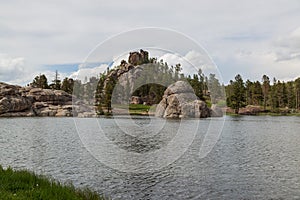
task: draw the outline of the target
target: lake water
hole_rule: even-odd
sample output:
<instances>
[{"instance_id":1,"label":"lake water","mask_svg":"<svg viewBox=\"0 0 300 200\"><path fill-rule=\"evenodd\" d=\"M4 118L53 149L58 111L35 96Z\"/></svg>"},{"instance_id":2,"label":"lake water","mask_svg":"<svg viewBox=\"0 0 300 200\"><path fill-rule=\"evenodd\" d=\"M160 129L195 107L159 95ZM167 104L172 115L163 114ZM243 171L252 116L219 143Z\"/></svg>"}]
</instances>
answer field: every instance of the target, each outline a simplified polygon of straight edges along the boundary
<instances>
[{"instance_id":1,"label":"lake water","mask_svg":"<svg viewBox=\"0 0 300 200\"><path fill-rule=\"evenodd\" d=\"M188 134L189 121L186 122L187 136L181 136L181 140L175 144L178 151L184 151L180 154L170 151L170 155L176 158L167 165L158 166L170 158L161 156L156 159L157 165L147 165L147 156L143 159L139 155L147 155L147 152L154 152L166 146L176 136L176 132L180 129L180 121L172 120L163 123L164 128L155 130L162 134L150 134L139 133L139 127L147 126L156 120L146 117L136 117L133 121L137 126L131 126L132 119L124 117L118 120L118 125L114 119L97 119L104 132L105 138L110 140L124 152L132 153L133 159L121 154L117 160L115 152L109 152L101 138L97 138L89 144L91 148L86 148L87 144L84 140L84 129L94 130L92 124L95 119L76 119L77 130L73 118L0 118L0 162L3 167L11 166L17 169L26 168L41 174L45 174L63 182L73 182L76 187L89 187L114 199L272 199L300 199L300 117L243 116L239 117L231 117L227 116L222 133L217 143L205 158L199 157L199 150L209 123L210 119L199 120L200 127L192 137ZM143 171L136 171L130 166L144 166ZM103 152L96 156L94 150ZM129 166L127 172L124 166ZM123 134L120 126L124 127ZM189 122L195 123L195 119Z\"/></svg>"}]
</instances>

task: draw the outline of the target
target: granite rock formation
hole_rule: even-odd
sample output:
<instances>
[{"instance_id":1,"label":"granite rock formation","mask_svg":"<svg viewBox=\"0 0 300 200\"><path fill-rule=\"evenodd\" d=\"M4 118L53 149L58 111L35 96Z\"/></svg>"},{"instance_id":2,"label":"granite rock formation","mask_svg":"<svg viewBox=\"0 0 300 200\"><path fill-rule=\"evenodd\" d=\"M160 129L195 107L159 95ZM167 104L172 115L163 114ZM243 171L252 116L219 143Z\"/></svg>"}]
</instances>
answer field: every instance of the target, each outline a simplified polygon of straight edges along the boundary
<instances>
[{"instance_id":1,"label":"granite rock formation","mask_svg":"<svg viewBox=\"0 0 300 200\"><path fill-rule=\"evenodd\" d=\"M43 89L39 88L27 87L22 87L14 85L10 85L5 83L0 82L0 117L14 117L37 116L54 116L59 117L76 116L83 117L90 116L94 115L92 108L85 106L81 106L79 101L73 105L73 103L76 99L71 95L61 90Z\"/></svg>"},{"instance_id":2,"label":"granite rock formation","mask_svg":"<svg viewBox=\"0 0 300 200\"><path fill-rule=\"evenodd\" d=\"M168 118L205 118L211 116L211 110L207 107L206 103L198 99L194 92L192 88L187 82L183 81L178 81L171 85L165 90L164 95L161 101L157 106L155 116L159 117Z\"/></svg>"},{"instance_id":3,"label":"granite rock formation","mask_svg":"<svg viewBox=\"0 0 300 200\"><path fill-rule=\"evenodd\" d=\"M149 54L148 52L141 49L140 52L130 52L128 60L128 64L129 63L134 66L140 65L146 63L150 62L149 61Z\"/></svg>"}]
</instances>

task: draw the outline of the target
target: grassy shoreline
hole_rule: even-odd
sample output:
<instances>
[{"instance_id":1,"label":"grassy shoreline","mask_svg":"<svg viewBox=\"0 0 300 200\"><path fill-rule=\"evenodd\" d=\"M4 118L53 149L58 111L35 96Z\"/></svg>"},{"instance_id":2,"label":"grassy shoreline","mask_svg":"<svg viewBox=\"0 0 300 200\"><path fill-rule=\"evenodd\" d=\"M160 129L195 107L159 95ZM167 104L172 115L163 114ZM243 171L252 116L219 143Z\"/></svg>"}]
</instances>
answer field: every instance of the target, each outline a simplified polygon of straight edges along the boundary
<instances>
[{"instance_id":1,"label":"grassy shoreline","mask_svg":"<svg viewBox=\"0 0 300 200\"><path fill-rule=\"evenodd\" d=\"M104 200L105 198L97 194L97 193L86 188L84 189L76 189L72 184L65 185L41 175L37 175L32 172L25 170L14 170L10 168L5 169L4 170L0 164L0 199L7 200L7 199L14 200L28 200L26 199L37 200L45 199L66 200L68 199L73 200Z\"/></svg>"}]
</instances>

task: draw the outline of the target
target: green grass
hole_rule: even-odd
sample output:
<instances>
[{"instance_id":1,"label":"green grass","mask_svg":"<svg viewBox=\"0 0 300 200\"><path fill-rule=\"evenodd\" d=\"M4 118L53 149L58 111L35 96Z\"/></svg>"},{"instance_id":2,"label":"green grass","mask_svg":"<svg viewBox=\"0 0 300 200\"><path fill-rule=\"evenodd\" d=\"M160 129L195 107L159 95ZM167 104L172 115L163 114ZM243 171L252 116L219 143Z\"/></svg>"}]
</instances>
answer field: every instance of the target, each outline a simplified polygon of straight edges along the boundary
<instances>
[{"instance_id":1,"label":"green grass","mask_svg":"<svg viewBox=\"0 0 300 200\"><path fill-rule=\"evenodd\" d=\"M31 172L25 170L15 171L10 168L5 170L0 165L0 199L3 200L53 200L103 200L105 199L94 192L88 189L75 189L73 185L64 185L56 181L49 179L44 176L37 175Z\"/></svg>"},{"instance_id":2,"label":"green grass","mask_svg":"<svg viewBox=\"0 0 300 200\"><path fill-rule=\"evenodd\" d=\"M226 112L226 115L229 116L240 116L242 115L230 112Z\"/></svg>"},{"instance_id":3,"label":"green grass","mask_svg":"<svg viewBox=\"0 0 300 200\"><path fill-rule=\"evenodd\" d=\"M130 113L147 113L149 111L150 107L149 105L137 104L131 104L130 103L129 108Z\"/></svg>"},{"instance_id":4,"label":"green grass","mask_svg":"<svg viewBox=\"0 0 300 200\"><path fill-rule=\"evenodd\" d=\"M129 110L129 114L132 115L144 115L148 113L151 106L150 105L136 104L122 105L124 104L115 104L111 106L114 108L123 109L127 110L128 108Z\"/></svg>"}]
</instances>

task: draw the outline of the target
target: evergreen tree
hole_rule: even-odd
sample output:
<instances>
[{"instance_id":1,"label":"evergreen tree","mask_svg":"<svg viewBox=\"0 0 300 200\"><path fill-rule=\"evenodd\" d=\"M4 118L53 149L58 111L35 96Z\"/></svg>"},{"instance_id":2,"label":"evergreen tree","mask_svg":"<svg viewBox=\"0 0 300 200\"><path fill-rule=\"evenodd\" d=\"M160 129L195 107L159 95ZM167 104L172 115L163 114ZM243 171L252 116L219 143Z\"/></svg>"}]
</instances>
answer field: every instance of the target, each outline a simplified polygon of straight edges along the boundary
<instances>
[{"instance_id":1,"label":"evergreen tree","mask_svg":"<svg viewBox=\"0 0 300 200\"><path fill-rule=\"evenodd\" d=\"M271 90L270 93L270 104L273 111L275 111L275 109L279 107L277 93L277 82L276 78L273 78L273 84L271 88L269 89Z\"/></svg>"},{"instance_id":2,"label":"evergreen tree","mask_svg":"<svg viewBox=\"0 0 300 200\"><path fill-rule=\"evenodd\" d=\"M245 94L245 88L243 80L241 76L241 75L238 74L235 78L235 81L232 82L232 91L233 93L230 97L229 95L230 101L230 103L231 109L232 107L237 115L239 113L239 109L245 106L246 101Z\"/></svg>"},{"instance_id":3,"label":"evergreen tree","mask_svg":"<svg viewBox=\"0 0 300 200\"><path fill-rule=\"evenodd\" d=\"M263 105L263 98L264 100L263 94L262 87L259 81L257 81L253 83L252 90L252 99L253 97L252 101L253 105L257 105L258 106Z\"/></svg>"},{"instance_id":4,"label":"evergreen tree","mask_svg":"<svg viewBox=\"0 0 300 200\"><path fill-rule=\"evenodd\" d=\"M288 103L287 104L288 108L293 109L297 108L296 107L296 101L294 89L294 82L290 81L288 82L287 83L287 99Z\"/></svg>"},{"instance_id":5,"label":"evergreen tree","mask_svg":"<svg viewBox=\"0 0 300 200\"><path fill-rule=\"evenodd\" d=\"M58 71L56 69L55 73L55 77L53 81L52 80L52 84L50 84L50 88L52 89L59 90L61 89L61 81L59 77Z\"/></svg>"},{"instance_id":6,"label":"evergreen tree","mask_svg":"<svg viewBox=\"0 0 300 200\"><path fill-rule=\"evenodd\" d=\"M65 77L62 83L61 88L61 89L66 92L70 94L71 94L73 93L74 81L71 77L70 79L66 77L66 79Z\"/></svg>"},{"instance_id":7,"label":"evergreen tree","mask_svg":"<svg viewBox=\"0 0 300 200\"><path fill-rule=\"evenodd\" d=\"M222 98L222 93L221 91L222 89L218 79L217 79L215 74L209 74L208 85L208 87L210 91L211 101L213 104L217 103L218 100Z\"/></svg>"},{"instance_id":8,"label":"evergreen tree","mask_svg":"<svg viewBox=\"0 0 300 200\"><path fill-rule=\"evenodd\" d=\"M249 80L247 80L245 84L246 96L246 104L249 105L253 105L253 92L254 94L253 88L253 84L254 86L253 82L252 82Z\"/></svg>"},{"instance_id":9,"label":"evergreen tree","mask_svg":"<svg viewBox=\"0 0 300 200\"><path fill-rule=\"evenodd\" d=\"M268 98L270 87L270 81L268 76L267 75L263 75L262 80L262 86L263 98L263 102L264 110L266 110L266 109Z\"/></svg>"},{"instance_id":10,"label":"evergreen tree","mask_svg":"<svg viewBox=\"0 0 300 200\"><path fill-rule=\"evenodd\" d=\"M300 106L300 78L297 78L295 81L295 97L296 105L296 109L299 110Z\"/></svg>"},{"instance_id":11,"label":"evergreen tree","mask_svg":"<svg viewBox=\"0 0 300 200\"><path fill-rule=\"evenodd\" d=\"M47 89L49 88L47 78L43 73L42 75L36 76L33 81L33 82L29 84L33 87L36 87L40 88Z\"/></svg>"}]
</instances>

